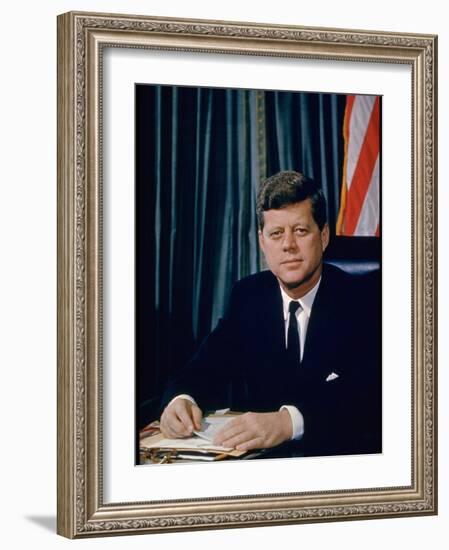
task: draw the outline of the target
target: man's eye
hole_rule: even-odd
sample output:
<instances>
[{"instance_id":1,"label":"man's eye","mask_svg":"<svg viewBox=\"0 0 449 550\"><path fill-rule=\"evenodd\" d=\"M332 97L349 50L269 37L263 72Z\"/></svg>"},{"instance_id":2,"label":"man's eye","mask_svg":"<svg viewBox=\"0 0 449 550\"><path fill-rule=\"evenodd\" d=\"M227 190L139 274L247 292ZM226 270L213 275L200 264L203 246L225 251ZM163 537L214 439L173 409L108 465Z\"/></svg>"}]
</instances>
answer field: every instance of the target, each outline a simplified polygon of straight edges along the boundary
<instances>
[{"instance_id":1,"label":"man's eye","mask_svg":"<svg viewBox=\"0 0 449 550\"><path fill-rule=\"evenodd\" d=\"M270 236L273 238L280 237L282 233L280 230L276 230L278 231L274 231L270 233Z\"/></svg>"},{"instance_id":2,"label":"man's eye","mask_svg":"<svg viewBox=\"0 0 449 550\"><path fill-rule=\"evenodd\" d=\"M307 230L304 228L299 227L295 229L295 232L300 235L303 235L307 233Z\"/></svg>"}]
</instances>

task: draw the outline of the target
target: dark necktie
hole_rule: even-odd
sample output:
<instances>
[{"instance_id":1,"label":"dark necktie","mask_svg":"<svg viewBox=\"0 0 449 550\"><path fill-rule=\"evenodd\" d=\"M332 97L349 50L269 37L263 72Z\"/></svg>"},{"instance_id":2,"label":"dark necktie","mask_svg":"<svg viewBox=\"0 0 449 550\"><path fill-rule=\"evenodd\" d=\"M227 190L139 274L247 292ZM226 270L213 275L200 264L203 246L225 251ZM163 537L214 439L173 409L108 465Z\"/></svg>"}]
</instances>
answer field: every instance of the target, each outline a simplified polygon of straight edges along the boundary
<instances>
[{"instance_id":1,"label":"dark necktie","mask_svg":"<svg viewBox=\"0 0 449 550\"><path fill-rule=\"evenodd\" d=\"M296 316L296 311L302 306L296 301L291 301L289 305L289 322L287 336L287 351L290 361L294 364L298 365L300 362L300 342L298 326Z\"/></svg>"}]
</instances>

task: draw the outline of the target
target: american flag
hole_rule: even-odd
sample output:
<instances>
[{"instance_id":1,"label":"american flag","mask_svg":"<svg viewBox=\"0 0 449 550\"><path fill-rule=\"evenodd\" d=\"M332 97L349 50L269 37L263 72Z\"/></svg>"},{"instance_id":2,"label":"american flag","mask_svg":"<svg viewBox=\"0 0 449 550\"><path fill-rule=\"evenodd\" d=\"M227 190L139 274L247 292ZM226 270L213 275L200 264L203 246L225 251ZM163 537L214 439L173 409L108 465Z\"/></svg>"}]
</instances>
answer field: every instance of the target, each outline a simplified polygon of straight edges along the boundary
<instances>
[{"instance_id":1,"label":"american flag","mask_svg":"<svg viewBox=\"0 0 449 550\"><path fill-rule=\"evenodd\" d=\"M379 213L380 209L379 186L380 126L380 97L376 96L348 95L347 100L343 127L345 150L339 215L337 225L337 235L352 236L379 236Z\"/></svg>"}]
</instances>

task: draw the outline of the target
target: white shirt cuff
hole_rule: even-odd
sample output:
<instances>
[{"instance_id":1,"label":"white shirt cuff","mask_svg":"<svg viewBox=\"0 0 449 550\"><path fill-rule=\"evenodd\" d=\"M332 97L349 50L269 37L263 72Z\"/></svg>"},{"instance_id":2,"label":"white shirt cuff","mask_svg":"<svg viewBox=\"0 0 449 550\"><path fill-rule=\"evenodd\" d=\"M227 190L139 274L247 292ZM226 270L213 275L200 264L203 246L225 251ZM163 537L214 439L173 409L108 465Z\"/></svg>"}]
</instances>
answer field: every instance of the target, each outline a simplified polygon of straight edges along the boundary
<instances>
[{"instance_id":1,"label":"white shirt cuff","mask_svg":"<svg viewBox=\"0 0 449 550\"><path fill-rule=\"evenodd\" d=\"M289 405L285 405L280 408L280 410L286 409L290 415L292 423L292 435L291 440L298 440L302 438L304 434L304 420L303 416L299 410L294 406Z\"/></svg>"},{"instance_id":2,"label":"white shirt cuff","mask_svg":"<svg viewBox=\"0 0 449 550\"><path fill-rule=\"evenodd\" d=\"M174 401L178 399L183 398L191 402L196 405L197 405L196 400L195 402L194 398L189 395L185 394L180 394L176 396L167 404L167 406L171 405Z\"/></svg>"}]
</instances>

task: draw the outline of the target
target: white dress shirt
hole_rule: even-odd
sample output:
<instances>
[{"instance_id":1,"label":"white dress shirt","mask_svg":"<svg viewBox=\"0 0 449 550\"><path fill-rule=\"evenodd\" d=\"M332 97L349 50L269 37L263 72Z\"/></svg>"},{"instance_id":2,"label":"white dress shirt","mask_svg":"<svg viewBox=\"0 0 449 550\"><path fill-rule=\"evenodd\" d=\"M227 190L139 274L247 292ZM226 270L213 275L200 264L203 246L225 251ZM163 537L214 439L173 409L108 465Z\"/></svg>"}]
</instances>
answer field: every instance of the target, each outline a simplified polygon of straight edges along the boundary
<instances>
[{"instance_id":1,"label":"white dress shirt","mask_svg":"<svg viewBox=\"0 0 449 550\"><path fill-rule=\"evenodd\" d=\"M303 358L305 342L307 334L307 330L313 303L320 284L321 277L314 287L305 295L298 300L301 306L295 313L297 320L300 342L300 358ZM303 416L296 406L290 405L283 405L280 410L286 409L290 415L292 423L292 435L291 439L300 440L304 434L305 429ZM289 320L289 305L292 300L280 286L283 304L284 323L285 331L285 345L287 348L287 339ZM169 404L180 398L184 398L196 404L194 398L189 395L181 394L173 398ZM301 368L299 361L298 362L298 368Z\"/></svg>"},{"instance_id":2,"label":"white dress shirt","mask_svg":"<svg viewBox=\"0 0 449 550\"><path fill-rule=\"evenodd\" d=\"M293 300L299 302L301 307L295 313L297 321L300 345L300 358L302 361L308 325L313 304L321 279L321 277L314 287L306 294L298 300ZM304 434L304 420L303 416L297 407L290 405L283 405L280 410L285 409L290 413L292 424L292 439L301 439ZM284 323L285 333L285 346L287 347L288 341L287 341L289 321L290 320L289 305L292 300L286 293L280 285L283 304ZM298 368L301 368L299 361L298 362Z\"/></svg>"}]
</instances>

